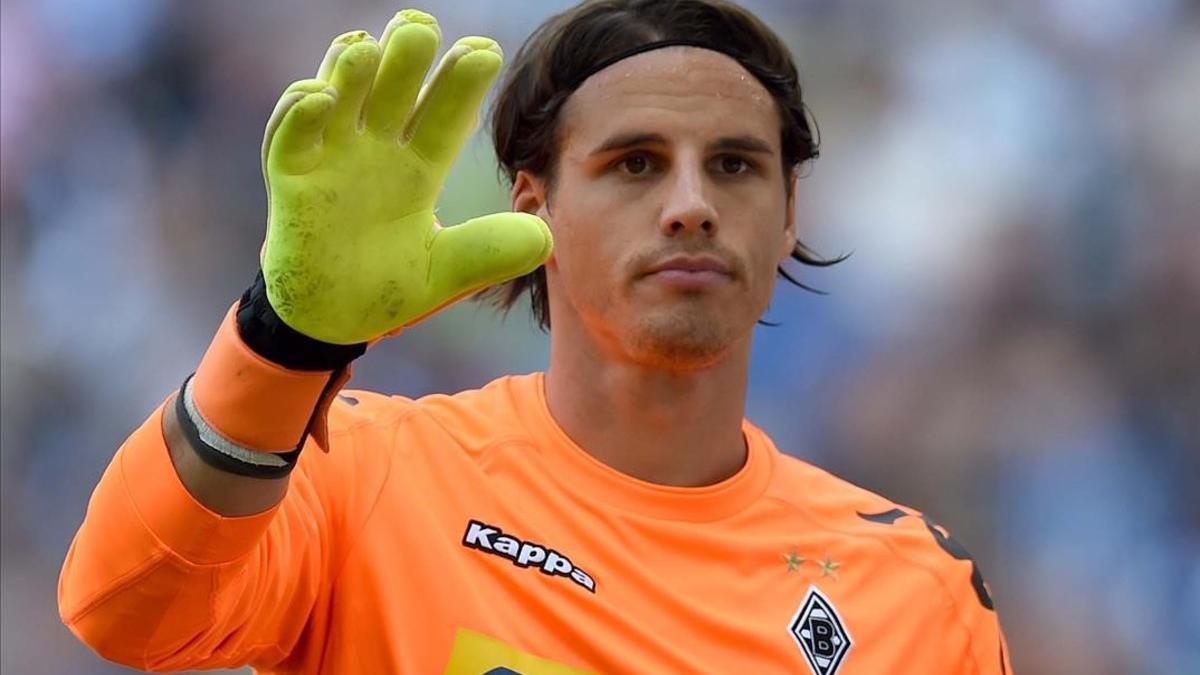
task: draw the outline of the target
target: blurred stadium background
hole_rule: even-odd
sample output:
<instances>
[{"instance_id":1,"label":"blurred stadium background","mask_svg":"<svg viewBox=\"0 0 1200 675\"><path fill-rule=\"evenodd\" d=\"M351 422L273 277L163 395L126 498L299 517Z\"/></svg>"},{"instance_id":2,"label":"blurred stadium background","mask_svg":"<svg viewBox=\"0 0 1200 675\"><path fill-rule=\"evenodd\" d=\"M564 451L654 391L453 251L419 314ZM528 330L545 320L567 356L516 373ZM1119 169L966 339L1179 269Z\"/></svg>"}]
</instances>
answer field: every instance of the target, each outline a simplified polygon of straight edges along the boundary
<instances>
[{"instance_id":1,"label":"blurred stadium background","mask_svg":"<svg viewBox=\"0 0 1200 675\"><path fill-rule=\"evenodd\" d=\"M934 516L973 552L993 587L1019 674L1200 673L1200 140L1200 7L1186 0L905 0L747 0L792 45L822 137L823 154L802 184L800 210L806 239L822 254L854 253L849 261L830 271L801 270L803 280L831 292L823 298L782 285L757 340L748 413L788 451ZM118 0L4 0L0 22L2 77L2 344L3 672L8 673L125 673L96 659L59 624L54 602L57 571L92 487L118 444L196 364L223 312L252 279L266 212L258 161L261 129L280 90L292 80L310 76L332 35L362 26L377 34L396 7L378 2ZM547 343L521 311L502 321L488 309L467 303L372 351L358 366L353 386L409 395L479 386L496 375L543 368ZM449 40L467 32L494 35L512 53L535 24L569 3L557 0L427 1ZM441 201L444 222L507 207L486 141L464 155Z\"/></svg>"}]
</instances>

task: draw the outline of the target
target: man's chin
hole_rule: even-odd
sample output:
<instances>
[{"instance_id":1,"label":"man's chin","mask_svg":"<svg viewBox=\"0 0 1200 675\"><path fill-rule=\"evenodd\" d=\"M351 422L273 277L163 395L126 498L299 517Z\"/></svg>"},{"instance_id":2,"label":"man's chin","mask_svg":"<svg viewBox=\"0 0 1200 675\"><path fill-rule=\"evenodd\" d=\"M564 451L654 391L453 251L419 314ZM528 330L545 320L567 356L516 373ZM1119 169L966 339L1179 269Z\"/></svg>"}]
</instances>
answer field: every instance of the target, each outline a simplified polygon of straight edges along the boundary
<instances>
[{"instance_id":1,"label":"man's chin","mask_svg":"<svg viewBox=\"0 0 1200 675\"><path fill-rule=\"evenodd\" d=\"M675 370L696 370L710 367L719 361L730 349L731 341L719 322L693 315L685 317L673 316L647 317L637 325L633 349L639 359L653 367Z\"/></svg>"}]
</instances>

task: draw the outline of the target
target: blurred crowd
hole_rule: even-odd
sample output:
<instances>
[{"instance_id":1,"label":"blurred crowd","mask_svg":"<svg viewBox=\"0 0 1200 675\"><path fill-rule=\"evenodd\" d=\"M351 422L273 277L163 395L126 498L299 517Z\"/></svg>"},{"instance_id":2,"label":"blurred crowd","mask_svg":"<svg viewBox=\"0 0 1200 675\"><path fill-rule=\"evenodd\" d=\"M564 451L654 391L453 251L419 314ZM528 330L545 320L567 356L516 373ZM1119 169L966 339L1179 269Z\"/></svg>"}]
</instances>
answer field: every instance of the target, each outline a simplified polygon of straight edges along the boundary
<instances>
[{"instance_id":1,"label":"blurred crowd","mask_svg":"<svg viewBox=\"0 0 1200 675\"><path fill-rule=\"evenodd\" d=\"M827 296L781 285L756 341L748 414L789 452L924 512L945 525L973 554L991 584L1019 674L1200 674L1200 141L1200 7L1185 0L746 0L792 46L821 135L822 153L802 181L798 208L805 241L823 255L852 254L832 270L792 270ZM2 213L2 456L2 662L4 673L122 673L93 656L60 625L54 600L58 568L93 487L119 442L194 368L223 313L253 278L266 215L258 143L275 98L288 82L310 76L333 35L360 27L378 33L395 8L376 1L5 0L0 11L0 209ZM412 395L478 386L501 374L543 368L547 342L521 310L505 319L468 302L376 348L357 366L353 387ZM512 53L535 25L570 3L555 0L426 1L449 39L468 32L493 35ZM444 223L508 207L485 137L462 157L441 200Z\"/></svg>"}]
</instances>

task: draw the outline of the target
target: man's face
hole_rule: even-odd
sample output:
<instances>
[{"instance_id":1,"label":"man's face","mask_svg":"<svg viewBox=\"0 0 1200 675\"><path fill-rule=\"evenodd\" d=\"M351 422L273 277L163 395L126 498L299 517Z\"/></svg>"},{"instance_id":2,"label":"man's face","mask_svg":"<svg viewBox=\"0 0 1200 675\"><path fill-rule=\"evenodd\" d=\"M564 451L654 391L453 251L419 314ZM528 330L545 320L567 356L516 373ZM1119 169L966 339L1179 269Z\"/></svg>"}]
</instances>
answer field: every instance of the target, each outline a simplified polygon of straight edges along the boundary
<instances>
[{"instance_id":1,"label":"man's face","mask_svg":"<svg viewBox=\"0 0 1200 675\"><path fill-rule=\"evenodd\" d=\"M770 301L777 265L790 253L795 239L791 200L781 165L780 122L774 102L767 90L735 60L710 50L673 46L628 58L591 77L570 97L561 114L560 152L554 189L539 212L551 225L556 244L547 272L553 327L570 321L590 334L607 354L659 368L685 370L709 366L748 335Z\"/></svg>"}]
</instances>

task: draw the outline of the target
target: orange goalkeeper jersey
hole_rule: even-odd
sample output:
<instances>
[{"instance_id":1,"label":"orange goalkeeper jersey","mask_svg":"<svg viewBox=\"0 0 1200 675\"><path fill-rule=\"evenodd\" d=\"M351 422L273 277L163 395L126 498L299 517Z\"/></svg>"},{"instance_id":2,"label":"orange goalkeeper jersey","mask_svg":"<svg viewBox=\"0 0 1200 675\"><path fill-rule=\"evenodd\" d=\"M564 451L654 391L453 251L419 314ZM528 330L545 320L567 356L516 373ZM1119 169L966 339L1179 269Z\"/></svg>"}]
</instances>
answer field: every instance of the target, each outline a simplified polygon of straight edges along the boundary
<instances>
[{"instance_id":1,"label":"orange goalkeeper jersey","mask_svg":"<svg viewBox=\"0 0 1200 675\"><path fill-rule=\"evenodd\" d=\"M126 441L102 478L64 564L58 593L62 618L75 633L104 657L145 669L202 669L250 664L266 673L455 673L470 674L648 673L993 674L1009 672L998 620L987 588L969 555L934 522L779 452L763 432L746 422L748 460L739 474L703 489L662 487L620 474L587 455L557 425L547 409L541 375L502 378L480 390L414 400L356 391L345 392L329 412L330 453L308 447L279 506L259 515L232 519L209 512L190 496L173 470L161 429L161 408Z\"/></svg>"}]
</instances>

